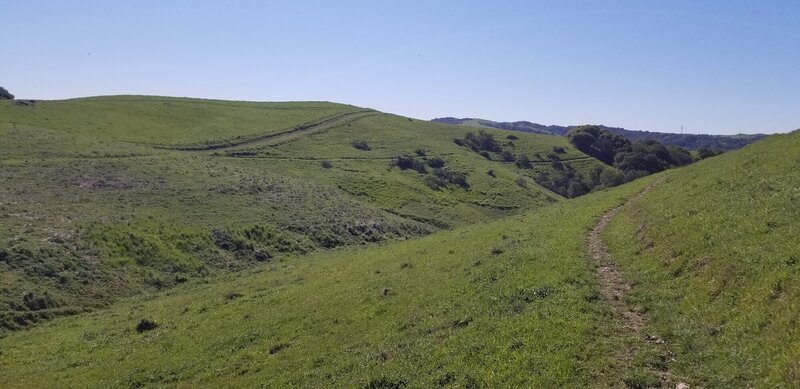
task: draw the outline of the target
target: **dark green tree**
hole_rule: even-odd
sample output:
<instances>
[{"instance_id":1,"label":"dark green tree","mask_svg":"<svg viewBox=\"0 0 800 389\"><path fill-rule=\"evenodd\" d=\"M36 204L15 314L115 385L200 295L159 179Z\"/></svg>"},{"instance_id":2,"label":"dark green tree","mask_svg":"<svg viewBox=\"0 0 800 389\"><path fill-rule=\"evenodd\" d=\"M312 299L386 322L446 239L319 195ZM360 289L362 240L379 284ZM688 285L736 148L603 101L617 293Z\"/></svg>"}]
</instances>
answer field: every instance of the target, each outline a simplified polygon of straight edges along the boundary
<instances>
[{"instance_id":1,"label":"dark green tree","mask_svg":"<svg viewBox=\"0 0 800 389\"><path fill-rule=\"evenodd\" d=\"M619 135L603 129L595 125L583 125L571 129L566 135L569 141L581 151L600 160L608 165L613 165L615 157L617 153L631 150L631 143L623 137Z\"/></svg>"},{"instance_id":2,"label":"dark green tree","mask_svg":"<svg viewBox=\"0 0 800 389\"><path fill-rule=\"evenodd\" d=\"M0 87L0 100L12 100L16 97L3 87Z\"/></svg>"}]
</instances>

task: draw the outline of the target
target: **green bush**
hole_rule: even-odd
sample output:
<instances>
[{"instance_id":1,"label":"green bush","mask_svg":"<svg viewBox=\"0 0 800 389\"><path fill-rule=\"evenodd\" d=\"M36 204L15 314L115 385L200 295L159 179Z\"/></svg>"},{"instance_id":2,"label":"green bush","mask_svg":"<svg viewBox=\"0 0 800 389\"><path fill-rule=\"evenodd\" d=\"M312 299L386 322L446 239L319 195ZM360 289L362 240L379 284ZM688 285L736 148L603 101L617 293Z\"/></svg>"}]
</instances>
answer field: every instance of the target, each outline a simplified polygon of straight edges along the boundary
<instances>
[{"instance_id":1,"label":"green bush","mask_svg":"<svg viewBox=\"0 0 800 389\"><path fill-rule=\"evenodd\" d=\"M12 100L16 97L3 87L0 87L0 100Z\"/></svg>"},{"instance_id":2,"label":"green bush","mask_svg":"<svg viewBox=\"0 0 800 389\"><path fill-rule=\"evenodd\" d=\"M357 150L368 151L372 149L370 147L366 140L361 139L357 139L352 141L351 144L354 148L359 149Z\"/></svg>"},{"instance_id":3,"label":"green bush","mask_svg":"<svg viewBox=\"0 0 800 389\"><path fill-rule=\"evenodd\" d=\"M522 154L517 157L516 163L516 166L522 169L528 169L532 167L530 160L525 154Z\"/></svg>"},{"instance_id":4,"label":"green bush","mask_svg":"<svg viewBox=\"0 0 800 389\"><path fill-rule=\"evenodd\" d=\"M430 157L432 158L428 158L427 163L428 166L435 169L439 168L443 168L446 164L446 161L439 157Z\"/></svg>"},{"instance_id":5,"label":"green bush","mask_svg":"<svg viewBox=\"0 0 800 389\"><path fill-rule=\"evenodd\" d=\"M401 155L395 157L393 161L394 165L398 167L402 170L407 170L411 169L416 171L422 174L426 174L427 170L424 164L412 156L408 155Z\"/></svg>"}]
</instances>

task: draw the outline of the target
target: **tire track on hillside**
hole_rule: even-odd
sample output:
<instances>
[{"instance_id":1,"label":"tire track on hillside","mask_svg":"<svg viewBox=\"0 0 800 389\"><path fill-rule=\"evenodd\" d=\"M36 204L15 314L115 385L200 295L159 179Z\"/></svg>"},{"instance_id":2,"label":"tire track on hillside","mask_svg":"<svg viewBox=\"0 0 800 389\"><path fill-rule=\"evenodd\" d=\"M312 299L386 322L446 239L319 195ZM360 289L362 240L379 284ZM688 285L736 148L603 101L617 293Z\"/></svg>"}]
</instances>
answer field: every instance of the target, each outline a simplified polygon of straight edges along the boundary
<instances>
[{"instance_id":1,"label":"tire track on hillside","mask_svg":"<svg viewBox=\"0 0 800 389\"><path fill-rule=\"evenodd\" d=\"M600 292L602 297L621 321L626 329L631 332L642 342L649 342L663 346L663 340L651 335L641 333L647 322L646 315L627 303L626 296L631 289L630 285L625 281L622 273L616 264L602 240L601 236L606 227L620 211L649 192L663 180L659 180L649 185L626 201L623 205L618 206L603 214L587 236L586 241L586 250L592 263L596 268L596 277L600 285ZM689 385L676 379L669 371L668 364L658 367L651 367L652 371L658 375L662 386L680 389L688 389ZM634 351L626 348L624 357L628 360L632 359Z\"/></svg>"},{"instance_id":2,"label":"tire track on hillside","mask_svg":"<svg viewBox=\"0 0 800 389\"><path fill-rule=\"evenodd\" d=\"M193 145L173 145L153 146L159 148L180 151L210 151L231 150L263 143L266 144L276 144L296 138L300 136L323 131L333 127L339 126L351 123L362 118L379 114L378 112L371 110L364 110L360 111L353 111L332 115L296 126L281 130L253 137L228 141L224 143Z\"/></svg>"}]
</instances>

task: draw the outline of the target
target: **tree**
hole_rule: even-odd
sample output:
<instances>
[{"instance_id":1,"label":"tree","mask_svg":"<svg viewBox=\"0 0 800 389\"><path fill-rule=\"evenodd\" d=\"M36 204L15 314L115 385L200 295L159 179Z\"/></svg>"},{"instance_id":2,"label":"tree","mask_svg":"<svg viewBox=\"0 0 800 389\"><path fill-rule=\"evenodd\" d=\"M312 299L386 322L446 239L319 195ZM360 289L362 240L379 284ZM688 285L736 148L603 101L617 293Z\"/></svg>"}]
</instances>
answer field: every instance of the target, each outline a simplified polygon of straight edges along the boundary
<instances>
[{"instance_id":1,"label":"tree","mask_svg":"<svg viewBox=\"0 0 800 389\"><path fill-rule=\"evenodd\" d=\"M599 183L604 187L611 187L615 186L620 185L624 182L624 178L623 174L612 168L605 168L600 174Z\"/></svg>"},{"instance_id":2,"label":"tree","mask_svg":"<svg viewBox=\"0 0 800 389\"><path fill-rule=\"evenodd\" d=\"M694 162L694 159L689 151L681 147L675 146L668 146L668 148L673 164L677 166L683 166L688 165Z\"/></svg>"},{"instance_id":3,"label":"tree","mask_svg":"<svg viewBox=\"0 0 800 389\"><path fill-rule=\"evenodd\" d=\"M572 198L577 197L583 195L587 193L586 189L578 180L572 180L569 184L567 191L567 197Z\"/></svg>"},{"instance_id":4,"label":"tree","mask_svg":"<svg viewBox=\"0 0 800 389\"><path fill-rule=\"evenodd\" d=\"M715 156L721 154L721 152L718 152L714 150L702 147L697 150L699 160L700 159L704 159Z\"/></svg>"},{"instance_id":5,"label":"tree","mask_svg":"<svg viewBox=\"0 0 800 389\"><path fill-rule=\"evenodd\" d=\"M584 125L573 128L565 135L572 144L581 151L598 159L608 165L613 165L616 154L631 150L631 143L623 137L619 135L603 129L595 125Z\"/></svg>"},{"instance_id":6,"label":"tree","mask_svg":"<svg viewBox=\"0 0 800 389\"><path fill-rule=\"evenodd\" d=\"M12 100L16 97L14 95L9 92L4 87L0 87L0 100Z\"/></svg>"}]
</instances>

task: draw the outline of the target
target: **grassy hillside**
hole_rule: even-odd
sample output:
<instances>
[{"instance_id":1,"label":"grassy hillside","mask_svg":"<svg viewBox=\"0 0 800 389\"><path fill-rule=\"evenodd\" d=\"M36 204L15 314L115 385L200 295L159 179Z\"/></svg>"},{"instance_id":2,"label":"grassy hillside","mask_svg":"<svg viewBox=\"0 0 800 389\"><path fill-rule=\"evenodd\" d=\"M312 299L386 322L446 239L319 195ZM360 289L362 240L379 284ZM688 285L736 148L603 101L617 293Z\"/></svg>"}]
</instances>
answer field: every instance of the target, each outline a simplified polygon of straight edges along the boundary
<instances>
[{"instance_id":1,"label":"grassy hillside","mask_svg":"<svg viewBox=\"0 0 800 389\"><path fill-rule=\"evenodd\" d=\"M0 254L0 331L23 327L40 320L102 306L121 296L173 286L195 278L204 278L323 249L419 237L436 231L492 220L563 200L560 196L537 185L531 178L535 169L520 169L512 163L494 162L453 143L452 139L465 135L462 128L414 120L346 105L327 103L255 103L155 97L123 96L39 102L29 106L0 101ZM576 172L587 172L598 163L570 147L563 138L522 134L514 147L525 153L550 152L554 146L563 147ZM393 162L400 155L408 155L424 168L402 170ZM548 163L536 164L538 171L554 171ZM492 130L502 140L507 132Z\"/></svg>"},{"instance_id":2,"label":"grassy hillside","mask_svg":"<svg viewBox=\"0 0 800 389\"><path fill-rule=\"evenodd\" d=\"M584 253L584 236L600 214L640 189L646 180L499 221L460 228L412 241L391 243L377 247L340 249L275 264L209 284L192 283L164 292L138 297L97 312L54 321L23 332L12 333L0 341L0 382L6 387L37 386L135 386L149 385L311 387L429 387L453 385L457 387L614 387L625 381L635 385L653 382L643 371L651 356L625 361L620 354L632 346L597 295L596 281ZM139 333L136 328L142 318L157 323L157 328Z\"/></svg>"},{"instance_id":3,"label":"grassy hillside","mask_svg":"<svg viewBox=\"0 0 800 389\"><path fill-rule=\"evenodd\" d=\"M710 387L800 387L800 223L800 132L787 135L777 135L741 150L703 161L695 165L669 173L667 181L617 216L607 231L606 238L616 258L635 287L631 300L652 316L654 330L661 334L680 356L672 369Z\"/></svg>"},{"instance_id":4,"label":"grassy hillside","mask_svg":"<svg viewBox=\"0 0 800 389\"><path fill-rule=\"evenodd\" d=\"M529 170L553 167L544 162L525 169L454 143L464 129L353 108L261 134L132 144L141 154L92 158L64 155L22 162L18 157L3 160L1 278L7 328L108 303L121 296L134 295L98 310L59 318L23 331L6 331L0 341L0 386L173 386L494 387L650 387L685 381L696 387L800 387L800 302L797 225L800 214L800 133L772 137L746 148L565 202L528 179ZM599 265L588 260L587 237L599 218L629 199L635 199L615 215L602 235L621 274L622 303L608 303ZM523 134L504 146L518 153L547 153L564 146L563 159L579 172L597 163L568 146L563 138ZM620 316L620 305L641 319L635 331ZM506 132L489 130L496 139L506 142ZM103 146L113 149L119 140L108 140Z\"/></svg>"}]
</instances>

